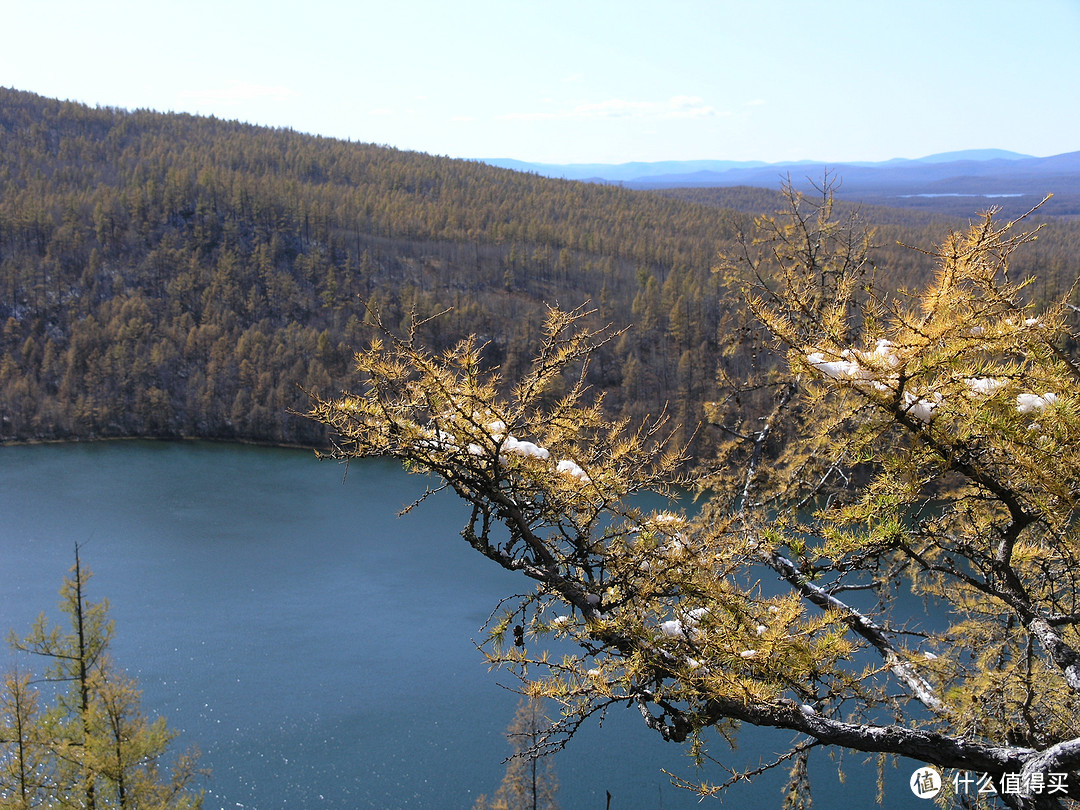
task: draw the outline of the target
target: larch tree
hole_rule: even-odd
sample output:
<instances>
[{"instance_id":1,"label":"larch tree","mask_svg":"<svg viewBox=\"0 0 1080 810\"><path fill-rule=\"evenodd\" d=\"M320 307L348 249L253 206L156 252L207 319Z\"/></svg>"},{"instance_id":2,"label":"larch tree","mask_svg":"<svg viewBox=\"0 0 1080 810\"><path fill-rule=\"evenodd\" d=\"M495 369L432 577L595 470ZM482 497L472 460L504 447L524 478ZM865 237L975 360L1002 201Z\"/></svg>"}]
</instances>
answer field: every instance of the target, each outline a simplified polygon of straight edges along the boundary
<instances>
[{"instance_id":1,"label":"larch tree","mask_svg":"<svg viewBox=\"0 0 1080 810\"><path fill-rule=\"evenodd\" d=\"M162 773L169 746L176 736L162 717L152 722L142 713L139 685L112 662L108 652L113 630L106 601L92 603L85 598L89 574L76 551L76 564L62 586L60 608L69 620L70 629L54 625L43 613L23 639L11 633L8 641L15 650L46 658L51 664L39 680L58 685L54 704L41 709L41 696L28 675L12 672L6 676L0 696L0 807L29 808L38 806L130 810L185 810L202 807L202 793L192 786L201 773L196 766L197 754L191 751L175 757L169 774Z\"/></svg>"},{"instance_id":2,"label":"larch tree","mask_svg":"<svg viewBox=\"0 0 1080 810\"><path fill-rule=\"evenodd\" d=\"M499 787L490 800L484 795L479 796L473 810L558 810L558 781L552 758L543 756L543 742L551 725L543 713L541 702L536 699L523 699L519 704L514 717L505 733L513 750L512 756L508 758L504 777Z\"/></svg>"},{"instance_id":3,"label":"larch tree","mask_svg":"<svg viewBox=\"0 0 1080 810\"><path fill-rule=\"evenodd\" d=\"M1076 523L1080 488L1080 361L1065 302L1034 310L1008 267L1011 253L1036 235L987 215L937 248L937 275L917 293L886 291L857 218L837 218L827 187L812 200L787 189L788 216L762 218L740 254L721 263L728 288L744 291L748 316L741 337L763 341L759 375L738 380L709 412L730 438L719 454L691 477L663 419L639 425L609 420L584 383L589 354L615 334L586 327L588 312L551 310L532 368L509 386L484 368L475 338L434 356L412 338L383 334L357 355L358 389L331 400L314 397L310 415L332 429L338 459L388 455L440 479L472 508L461 536L484 557L533 581L536 588L493 618L485 654L520 678L523 694L557 700L564 712L543 743L563 741L588 718L618 704L636 706L646 726L670 741L688 744L703 763L718 756L704 747L718 735L734 740L741 723L780 730L776 766L792 767L787 807L806 806L806 756L829 747L849 750L983 776L1008 808L1060 808L1080 800L1080 534ZM703 505L697 513L640 510L632 495L697 485ZM967 783L946 778L936 800L943 805L977 800L960 794ZM687 786L709 796L746 772ZM574 652L555 657L546 647L567 642Z\"/></svg>"},{"instance_id":4,"label":"larch tree","mask_svg":"<svg viewBox=\"0 0 1080 810\"><path fill-rule=\"evenodd\" d=\"M35 806L55 782L55 769L47 753L49 745L39 710L40 696L33 684L31 675L15 668L4 674L0 690L0 792L0 807L29 808Z\"/></svg>"}]
</instances>

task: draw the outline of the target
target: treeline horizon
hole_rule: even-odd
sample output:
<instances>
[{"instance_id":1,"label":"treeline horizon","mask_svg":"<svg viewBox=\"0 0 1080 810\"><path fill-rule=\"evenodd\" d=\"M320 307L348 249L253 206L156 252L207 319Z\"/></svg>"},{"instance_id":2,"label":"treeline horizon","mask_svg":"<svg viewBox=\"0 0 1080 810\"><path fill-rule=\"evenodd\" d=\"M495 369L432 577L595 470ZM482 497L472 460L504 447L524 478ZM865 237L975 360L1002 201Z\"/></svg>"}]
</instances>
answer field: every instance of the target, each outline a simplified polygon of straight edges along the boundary
<instances>
[{"instance_id":1,"label":"treeline horizon","mask_svg":"<svg viewBox=\"0 0 1080 810\"><path fill-rule=\"evenodd\" d=\"M712 269L759 215L777 208L777 190L741 188L654 192L538 177L471 162L185 114L94 108L0 87L0 442L135 437L212 439L324 446L323 428L304 417L308 390L330 396L352 386L352 355L373 337L365 301L389 328L440 352L470 333L485 341L485 360L509 384L529 365L547 306L595 308L594 322L628 330L598 352L589 380L611 413L638 419L667 410L679 432L702 448L713 439L701 429L705 403L717 399L717 366L736 376L756 361L736 339L743 324L738 298ZM897 243L932 249L960 219L868 206L862 217L877 227L875 260L892 290L914 289L933 270L931 257ZM1038 276L1031 296L1046 299L1068 292L1079 275L1080 223L1055 217L1034 245L1017 256L1016 270Z\"/></svg>"}]
</instances>

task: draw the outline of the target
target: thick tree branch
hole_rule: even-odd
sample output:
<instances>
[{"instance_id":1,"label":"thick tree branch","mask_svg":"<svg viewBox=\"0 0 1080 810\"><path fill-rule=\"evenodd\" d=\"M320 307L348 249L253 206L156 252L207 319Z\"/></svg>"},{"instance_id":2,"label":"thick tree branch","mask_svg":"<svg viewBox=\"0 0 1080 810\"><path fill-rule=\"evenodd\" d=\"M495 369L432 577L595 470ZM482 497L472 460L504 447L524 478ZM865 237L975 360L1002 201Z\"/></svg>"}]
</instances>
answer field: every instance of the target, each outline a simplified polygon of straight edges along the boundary
<instances>
[{"instance_id":1,"label":"thick tree branch","mask_svg":"<svg viewBox=\"0 0 1080 810\"><path fill-rule=\"evenodd\" d=\"M760 558L809 601L820 609L833 612L858 635L870 643L880 654L886 666L925 707L936 713L941 713L943 707L932 686L903 657L890 640L884 630L871 619L809 580L792 561L775 551L762 551Z\"/></svg>"}]
</instances>

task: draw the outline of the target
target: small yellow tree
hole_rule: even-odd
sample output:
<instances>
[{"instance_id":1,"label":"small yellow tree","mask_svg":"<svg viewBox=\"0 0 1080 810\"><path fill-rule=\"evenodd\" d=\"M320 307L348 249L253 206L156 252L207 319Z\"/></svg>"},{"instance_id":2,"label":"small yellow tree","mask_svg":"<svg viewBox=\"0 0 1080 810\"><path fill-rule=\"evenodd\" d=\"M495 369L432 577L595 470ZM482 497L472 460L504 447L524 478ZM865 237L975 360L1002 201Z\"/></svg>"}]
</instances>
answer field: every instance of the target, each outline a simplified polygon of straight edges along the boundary
<instances>
[{"instance_id":1,"label":"small yellow tree","mask_svg":"<svg viewBox=\"0 0 1080 810\"><path fill-rule=\"evenodd\" d=\"M552 311L532 370L500 397L501 381L483 369L475 340L435 357L411 340L383 336L357 355L361 389L334 399L314 398L311 415L334 430L338 457L391 456L439 477L472 507L462 535L482 555L535 581L536 591L511 604L492 626L487 655L520 676L525 694L559 701L564 715L558 729L569 735L588 717L615 704L631 704L663 739L688 743L703 761L709 730L731 737L742 722L780 730L789 749L776 763L795 761L791 807L804 800L806 752L833 746L988 775L1009 808L1057 808L1080 797L1080 396L1079 344L1064 303L1033 312L1008 272L1009 255L1032 236L987 217L947 239L936 254L940 270L925 290L905 297L876 287L866 275L868 241L851 222L837 221L827 189L816 203L789 191L789 218L763 218L741 257L725 266L777 353L755 384L771 394L752 421L720 401L711 414L732 436L718 460L695 479L707 499L700 515L636 509L627 497L642 490L669 491L685 458L663 441L663 421L639 427L606 420L581 381L590 350L610 334L583 328L585 313ZM576 642L578 653L555 659L541 648L548 637ZM710 795L727 783L688 786Z\"/></svg>"},{"instance_id":2,"label":"small yellow tree","mask_svg":"<svg viewBox=\"0 0 1080 810\"><path fill-rule=\"evenodd\" d=\"M46 658L52 663L43 680L69 686L59 693L55 704L39 712L40 694L30 686L28 677L15 672L7 676L0 708L0 807L40 807L119 808L123 810L182 810L202 807L202 793L191 788L198 774L195 752L177 756L169 776L161 774L161 764L176 733L168 729L163 717L151 722L142 714L138 684L114 665L107 654L114 626L107 616L108 602L91 603L86 600L86 586L91 574L83 567L76 548L76 563L61 590L61 609L71 621L67 632L41 616L24 639L11 634L9 641L15 649Z\"/></svg>"},{"instance_id":3,"label":"small yellow tree","mask_svg":"<svg viewBox=\"0 0 1080 810\"><path fill-rule=\"evenodd\" d=\"M557 794L558 782L552 758L543 756L544 744L551 726L543 714L538 700L530 699L520 701L513 720L507 729L507 737L514 752L508 760L505 774L501 784L490 801L482 794L474 805L474 810L558 810Z\"/></svg>"},{"instance_id":4,"label":"small yellow tree","mask_svg":"<svg viewBox=\"0 0 1080 810\"><path fill-rule=\"evenodd\" d=\"M31 683L31 675L14 669L4 674L0 695L0 799L0 807L27 808L34 807L41 795L47 792L55 781L54 764L48 755L49 742L39 710L40 696Z\"/></svg>"}]
</instances>

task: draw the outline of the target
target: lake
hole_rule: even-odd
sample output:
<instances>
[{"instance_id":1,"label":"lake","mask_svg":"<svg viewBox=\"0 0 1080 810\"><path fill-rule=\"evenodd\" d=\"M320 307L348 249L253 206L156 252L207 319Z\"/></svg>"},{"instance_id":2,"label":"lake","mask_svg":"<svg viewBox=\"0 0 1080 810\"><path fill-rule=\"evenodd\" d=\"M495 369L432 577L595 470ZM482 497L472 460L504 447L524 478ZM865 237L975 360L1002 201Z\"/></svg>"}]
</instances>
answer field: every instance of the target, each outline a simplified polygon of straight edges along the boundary
<instances>
[{"instance_id":1,"label":"lake","mask_svg":"<svg viewBox=\"0 0 1080 810\"><path fill-rule=\"evenodd\" d=\"M79 543L84 564L95 573L88 590L91 601L109 600L115 625L114 658L141 682L146 713L163 716L181 733L175 747L198 746L214 775L207 783L207 808L471 808L478 794L497 790L510 749L503 734L518 702L509 673L490 672L474 644L498 598L529 589L529 583L480 557L457 535L466 513L450 494L439 494L400 520L395 513L424 492L426 480L380 460L343 465L314 459L311 452L201 443L118 442L0 448L0 630L24 634L40 611L58 619L58 590ZM605 808L605 791L612 792L611 810L700 808L696 797L671 786L661 767L693 780L724 778L715 767L698 772L679 746L664 743L644 726L635 709L619 709L582 730L555 759L563 810ZM818 806L872 805L876 769L847 754L848 782L840 786L834 761L820 754L811 769ZM732 767L756 766L788 743L791 734L750 730L734 753L719 741L710 752ZM723 804L744 809L780 807L784 773L775 772L752 785L733 788ZM906 786L913 762L887 771L888 807L920 807Z\"/></svg>"}]
</instances>

